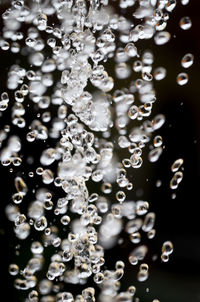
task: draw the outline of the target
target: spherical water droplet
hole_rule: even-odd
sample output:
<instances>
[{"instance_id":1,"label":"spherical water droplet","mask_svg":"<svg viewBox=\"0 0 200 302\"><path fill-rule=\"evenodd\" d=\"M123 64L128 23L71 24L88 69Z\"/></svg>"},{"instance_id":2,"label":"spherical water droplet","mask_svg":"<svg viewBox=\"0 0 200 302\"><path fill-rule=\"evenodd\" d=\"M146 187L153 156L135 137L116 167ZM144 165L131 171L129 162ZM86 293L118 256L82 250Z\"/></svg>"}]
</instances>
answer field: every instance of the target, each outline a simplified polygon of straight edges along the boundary
<instances>
[{"instance_id":1,"label":"spherical water droplet","mask_svg":"<svg viewBox=\"0 0 200 302\"><path fill-rule=\"evenodd\" d=\"M171 241L167 241L163 243L162 248L162 253L168 255L170 255L173 251L173 245Z\"/></svg>"},{"instance_id":2,"label":"spherical water droplet","mask_svg":"<svg viewBox=\"0 0 200 302\"><path fill-rule=\"evenodd\" d=\"M179 23L180 27L184 30L189 30L191 28L192 24L190 17L186 16L182 18L181 19Z\"/></svg>"},{"instance_id":3,"label":"spherical water droplet","mask_svg":"<svg viewBox=\"0 0 200 302\"><path fill-rule=\"evenodd\" d=\"M123 192L125 191L118 191L116 194L116 199L121 203L125 200L126 196L127 195Z\"/></svg>"},{"instance_id":4,"label":"spherical water droplet","mask_svg":"<svg viewBox=\"0 0 200 302\"><path fill-rule=\"evenodd\" d=\"M182 86L188 83L188 79L189 79L187 74L185 73L179 73L177 77L177 81L178 85Z\"/></svg>"},{"instance_id":5,"label":"spherical water droplet","mask_svg":"<svg viewBox=\"0 0 200 302\"><path fill-rule=\"evenodd\" d=\"M168 262L169 260L169 255L165 254L161 254L161 261L164 262Z\"/></svg>"},{"instance_id":6,"label":"spherical water droplet","mask_svg":"<svg viewBox=\"0 0 200 302\"><path fill-rule=\"evenodd\" d=\"M192 67L192 65L194 61L194 56L192 54L188 53L186 54L185 54L181 61L181 63L182 67L187 68L189 68L191 65Z\"/></svg>"},{"instance_id":7,"label":"spherical water droplet","mask_svg":"<svg viewBox=\"0 0 200 302\"><path fill-rule=\"evenodd\" d=\"M158 135L159 136L154 137L154 140L153 141L154 147L160 147L161 146L163 142L162 137Z\"/></svg>"}]
</instances>

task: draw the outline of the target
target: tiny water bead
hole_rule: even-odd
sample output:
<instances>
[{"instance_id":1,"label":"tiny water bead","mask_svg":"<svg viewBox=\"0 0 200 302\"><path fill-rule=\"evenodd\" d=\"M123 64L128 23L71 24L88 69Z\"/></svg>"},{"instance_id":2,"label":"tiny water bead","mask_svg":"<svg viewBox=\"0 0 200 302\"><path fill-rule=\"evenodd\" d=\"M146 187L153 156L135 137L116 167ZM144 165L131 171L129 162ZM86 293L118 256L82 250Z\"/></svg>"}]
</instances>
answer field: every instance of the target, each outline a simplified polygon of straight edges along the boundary
<instances>
[{"instance_id":1,"label":"tiny water bead","mask_svg":"<svg viewBox=\"0 0 200 302\"><path fill-rule=\"evenodd\" d=\"M155 136L153 141L154 147L160 147L161 146L163 142L162 137L158 135L159 136Z\"/></svg>"},{"instance_id":2,"label":"tiny water bead","mask_svg":"<svg viewBox=\"0 0 200 302\"><path fill-rule=\"evenodd\" d=\"M165 254L170 255L173 251L173 245L171 241L167 241L163 243L162 249L162 253Z\"/></svg>"},{"instance_id":3,"label":"tiny water bead","mask_svg":"<svg viewBox=\"0 0 200 302\"><path fill-rule=\"evenodd\" d=\"M177 160L173 166L172 164L173 171L175 172L171 180L170 181L170 188L173 189L173 190L178 188L178 186L182 180L183 178L183 174L180 170L179 172L178 170L180 167L182 163L182 160L180 165L180 159L179 161Z\"/></svg>"},{"instance_id":4,"label":"tiny water bead","mask_svg":"<svg viewBox=\"0 0 200 302\"><path fill-rule=\"evenodd\" d=\"M194 59L194 58L193 54L188 53L184 55L181 61L181 63L182 67L187 68L188 68L193 65Z\"/></svg>"},{"instance_id":5,"label":"tiny water bead","mask_svg":"<svg viewBox=\"0 0 200 302\"><path fill-rule=\"evenodd\" d=\"M181 19L179 23L181 29L185 30L189 30L191 28L192 24L190 17L186 16L182 18Z\"/></svg>"},{"instance_id":6,"label":"tiny water bead","mask_svg":"<svg viewBox=\"0 0 200 302\"><path fill-rule=\"evenodd\" d=\"M183 164L184 162L185 161L181 158L180 158L176 160L175 160L172 165L171 167L171 171L173 172L177 172Z\"/></svg>"},{"instance_id":7,"label":"tiny water bead","mask_svg":"<svg viewBox=\"0 0 200 302\"><path fill-rule=\"evenodd\" d=\"M177 81L178 85L182 86L187 84L189 79L188 75L186 74L188 73L179 73L177 77Z\"/></svg>"},{"instance_id":8,"label":"tiny water bead","mask_svg":"<svg viewBox=\"0 0 200 302\"><path fill-rule=\"evenodd\" d=\"M111 302L132 302L137 289L134 285L130 285L126 291L120 291L121 284L127 272L126 261L118 260L112 268L106 254L108 249L118 248L125 243L124 232L132 248L128 258L131 268L138 271L136 281L145 282L148 278L151 268L146 262L149 258L150 241L155 238L156 213L152 212L152 201L143 200L141 194L144 190L139 188L136 181L138 169L142 169L148 159L152 163L157 162L165 149L163 145L164 138L157 132L165 123L165 116L161 114L153 115L157 100L156 85L167 76L167 69L161 66L155 67L157 58L149 48L153 42L159 49L172 39L170 32L166 31L167 23L176 7L176 0L162 1L121 1L115 5L110 1L54 1L31 1L27 7L23 1L13 1L8 9L2 15L3 26L0 49L17 60L8 68L6 89L1 93L0 102L1 115L6 117L6 124L0 131L0 163L12 173L14 181L14 189L11 195L11 202L6 208L6 214L14 229L14 234L19 242L25 240L29 246L30 255L26 263L19 259L20 265L11 263L8 271L15 278L14 285L18 290L26 291L24 301L43 302L63 301L68 302L83 302L88 301ZM184 159L179 158L171 165L172 177L169 188L176 190L183 178L181 167ZM173 250L173 244L169 241L165 241L161 249L161 262L167 262ZM181 60L182 68L188 68L193 64L194 58L189 52ZM180 27L185 30L191 28L191 21L188 16L180 20ZM180 73L177 78L178 85L185 85L189 79L186 73ZM75 296L66 290L70 284L76 285L81 291ZM128 8L133 17L129 20L124 14ZM141 40L147 40L146 50L141 47ZM31 155L26 154L26 146L31 147ZM16 253L23 258L23 251L17 249ZM11 111L10 123L6 116ZM162 181L156 181L156 187L160 186ZM182 0L183 5L187 5L187 0ZM45 251L50 248L51 255ZM52 20L60 21L52 24ZM12 134L16 130L17 135Z\"/></svg>"}]
</instances>

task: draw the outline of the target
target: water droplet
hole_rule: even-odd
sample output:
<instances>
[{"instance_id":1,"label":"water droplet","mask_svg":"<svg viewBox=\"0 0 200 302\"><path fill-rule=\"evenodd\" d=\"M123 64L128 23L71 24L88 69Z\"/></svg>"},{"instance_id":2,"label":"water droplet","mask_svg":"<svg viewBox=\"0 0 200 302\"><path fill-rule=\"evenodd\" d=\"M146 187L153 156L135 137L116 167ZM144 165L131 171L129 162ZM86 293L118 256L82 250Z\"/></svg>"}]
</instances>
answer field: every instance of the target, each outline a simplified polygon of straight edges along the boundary
<instances>
[{"instance_id":1,"label":"water droplet","mask_svg":"<svg viewBox=\"0 0 200 302\"><path fill-rule=\"evenodd\" d=\"M180 168L182 165L184 161L182 158L178 158L180 159L175 160L171 167L171 171L173 172L177 172Z\"/></svg>"},{"instance_id":2,"label":"water droplet","mask_svg":"<svg viewBox=\"0 0 200 302\"><path fill-rule=\"evenodd\" d=\"M154 37L155 44L159 45L163 45L167 43L170 39L171 38L171 34L169 32L165 31L160 31L162 32L158 32Z\"/></svg>"},{"instance_id":3,"label":"water droplet","mask_svg":"<svg viewBox=\"0 0 200 302\"><path fill-rule=\"evenodd\" d=\"M181 29L185 30L189 30L191 28L192 24L190 17L186 16L182 18L181 19L179 23L179 24L181 28Z\"/></svg>"},{"instance_id":4,"label":"water droplet","mask_svg":"<svg viewBox=\"0 0 200 302\"><path fill-rule=\"evenodd\" d=\"M173 251L173 245L171 241L167 241L163 243L162 249L162 253L168 255L170 255Z\"/></svg>"},{"instance_id":5,"label":"water droplet","mask_svg":"<svg viewBox=\"0 0 200 302\"><path fill-rule=\"evenodd\" d=\"M192 67L192 65L194 61L194 56L192 54L188 53L186 54L185 54L181 61L181 63L182 67L187 68L189 68L191 65Z\"/></svg>"},{"instance_id":6,"label":"water droplet","mask_svg":"<svg viewBox=\"0 0 200 302\"><path fill-rule=\"evenodd\" d=\"M190 0L181 0L181 4L183 5L187 5L188 4Z\"/></svg>"},{"instance_id":7,"label":"water droplet","mask_svg":"<svg viewBox=\"0 0 200 302\"><path fill-rule=\"evenodd\" d=\"M179 73L177 77L177 81L178 85L182 86L186 84L187 84L189 79L187 74L185 73Z\"/></svg>"},{"instance_id":8,"label":"water droplet","mask_svg":"<svg viewBox=\"0 0 200 302\"><path fill-rule=\"evenodd\" d=\"M8 272L9 270L10 275L13 275L14 276L18 274L19 272L19 267L15 264L10 264L9 267Z\"/></svg>"},{"instance_id":9,"label":"water droplet","mask_svg":"<svg viewBox=\"0 0 200 302\"><path fill-rule=\"evenodd\" d=\"M159 158L162 153L163 149L160 147L158 147L154 149L149 152L148 158L150 162L156 162Z\"/></svg>"},{"instance_id":10,"label":"water droplet","mask_svg":"<svg viewBox=\"0 0 200 302\"><path fill-rule=\"evenodd\" d=\"M163 141L161 136L157 135L159 136L155 136L153 141L154 147L158 147L162 146Z\"/></svg>"}]
</instances>

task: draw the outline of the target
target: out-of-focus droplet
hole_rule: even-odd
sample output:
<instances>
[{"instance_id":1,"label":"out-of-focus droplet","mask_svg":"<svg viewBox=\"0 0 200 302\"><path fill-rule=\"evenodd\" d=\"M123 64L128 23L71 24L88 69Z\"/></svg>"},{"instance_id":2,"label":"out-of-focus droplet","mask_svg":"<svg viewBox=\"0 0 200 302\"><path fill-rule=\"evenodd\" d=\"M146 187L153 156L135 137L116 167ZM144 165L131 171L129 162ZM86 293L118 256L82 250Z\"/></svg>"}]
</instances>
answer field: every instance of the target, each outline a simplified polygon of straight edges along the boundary
<instances>
[{"instance_id":1,"label":"out-of-focus droplet","mask_svg":"<svg viewBox=\"0 0 200 302\"><path fill-rule=\"evenodd\" d=\"M162 153L163 149L160 147L158 147L154 149L149 152L148 158L150 162L156 162L159 158Z\"/></svg>"},{"instance_id":2,"label":"out-of-focus droplet","mask_svg":"<svg viewBox=\"0 0 200 302\"><path fill-rule=\"evenodd\" d=\"M161 146L163 142L162 137L158 135L159 136L155 136L153 141L154 147L160 147Z\"/></svg>"},{"instance_id":3,"label":"out-of-focus droplet","mask_svg":"<svg viewBox=\"0 0 200 302\"><path fill-rule=\"evenodd\" d=\"M15 186L17 191L23 195L27 195L26 194L28 190L28 188L26 184L22 178L20 177L16 177L15 180Z\"/></svg>"}]
</instances>

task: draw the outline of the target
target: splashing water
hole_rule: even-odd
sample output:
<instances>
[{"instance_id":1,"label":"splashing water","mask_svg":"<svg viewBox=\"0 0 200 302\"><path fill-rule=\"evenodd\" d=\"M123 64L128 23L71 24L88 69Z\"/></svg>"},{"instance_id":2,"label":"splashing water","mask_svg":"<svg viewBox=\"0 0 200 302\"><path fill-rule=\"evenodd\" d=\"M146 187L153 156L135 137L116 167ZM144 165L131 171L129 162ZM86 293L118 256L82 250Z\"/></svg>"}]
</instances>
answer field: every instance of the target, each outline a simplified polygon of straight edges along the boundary
<instances>
[{"instance_id":1,"label":"splashing water","mask_svg":"<svg viewBox=\"0 0 200 302\"><path fill-rule=\"evenodd\" d=\"M24 268L12 262L9 267L9 273L15 277L14 287L27 292L26 302L51 302L55 301L72 302L88 302L97 301L108 302L133 301L136 290L134 285L129 286L126 291L120 293L120 282L126 270L123 260L117 261L114 269L109 269L104 251L115 246L122 230L126 232L134 247L128 258L133 267L140 263L136 279L142 283L149 278L149 266L144 262L149 249L143 242L143 233L149 239L153 239L156 233L154 228L156 216L154 212L149 212L150 204L143 200L127 200L127 192L135 189L126 170L141 168L144 160L143 151L150 145L148 156L150 162L158 161L163 151L163 138L155 132L165 123L165 117L161 114L152 117L152 109L157 100L153 80L160 81L166 77L167 72L164 67L153 68L154 56L150 50L141 51L139 47L140 40L153 40L158 47L168 42L172 36L165 30L171 13L176 8L176 0L153 1L118 1L115 5L106 0L78 0L26 1L12 1L11 7L2 14L4 26L0 44L1 49L16 55L17 59L15 64L10 66L7 77L7 91L1 92L0 107L2 114L10 108L11 112L11 125L5 125L0 132L0 159L3 166L13 166L22 168L24 160L33 161L27 154L23 154L23 144L29 144L36 148L39 141L43 142L43 150L38 158L40 163L35 171L29 171L28 176L32 178L37 177L30 202L30 190L24 175L17 173L14 180L15 191L12 195L12 203L6 207L6 215L13 224L15 234L19 241L25 240L37 232L40 239L33 240L30 246L31 256ZM173 163L171 170L174 174L170 182L170 189L176 189L183 178L183 173L179 170L184 160L180 158ZM161 249L161 262L167 262L173 250L173 242L165 241ZM63 284L79 284L85 287L76 297L71 292L63 291ZM193 64L194 56L188 53L181 60L182 68L188 68ZM116 5L122 10L126 8L131 10L133 18L128 19L116 12ZM183 17L180 21L180 27L184 30L188 30L192 24L189 17ZM180 73L177 77L177 84L184 85L188 82L188 74ZM10 127L19 127L17 135L10 134ZM46 257L45 250L52 247L52 256ZM87 281L92 276L94 286L89 288ZM32 121L25 115L33 109ZM22 204L27 204L27 210L23 214L21 209ZM120 81L127 84L125 88L118 89ZM96 192L92 192L90 184L96 184ZM23 62L26 58L29 65L25 70ZM43 277L37 278L38 271L42 272ZM21 128L27 131L24 138ZM190 1L182 0L182 4L185 5ZM64 235L59 229L64 227Z\"/></svg>"}]
</instances>

